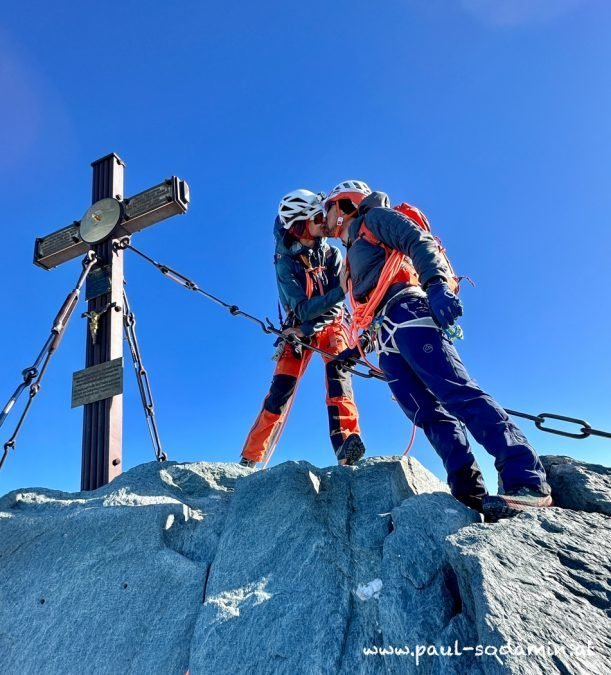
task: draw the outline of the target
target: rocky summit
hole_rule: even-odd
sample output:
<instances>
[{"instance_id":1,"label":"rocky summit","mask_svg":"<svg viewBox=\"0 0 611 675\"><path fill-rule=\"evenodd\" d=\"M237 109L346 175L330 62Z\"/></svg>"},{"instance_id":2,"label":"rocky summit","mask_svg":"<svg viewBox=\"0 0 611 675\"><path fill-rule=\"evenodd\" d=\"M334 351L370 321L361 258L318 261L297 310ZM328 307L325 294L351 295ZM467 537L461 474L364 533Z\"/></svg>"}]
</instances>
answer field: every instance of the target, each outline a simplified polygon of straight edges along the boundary
<instances>
[{"instance_id":1,"label":"rocky summit","mask_svg":"<svg viewBox=\"0 0 611 675\"><path fill-rule=\"evenodd\" d=\"M413 459L373 457L353 467L317 468L305 462L288 462L260 472L227 463L151 463L134 468L98 491L69 494L40 488L15 490L0 499L0 671L4 674L200 674L275 673L298 674L373 673L533 673L608 673L611 653L611 470L562 457L543 457L558 507L531 512L494 524L483 524L479 515L450 497L445 486Z\"/></svg>"}]
</instances>

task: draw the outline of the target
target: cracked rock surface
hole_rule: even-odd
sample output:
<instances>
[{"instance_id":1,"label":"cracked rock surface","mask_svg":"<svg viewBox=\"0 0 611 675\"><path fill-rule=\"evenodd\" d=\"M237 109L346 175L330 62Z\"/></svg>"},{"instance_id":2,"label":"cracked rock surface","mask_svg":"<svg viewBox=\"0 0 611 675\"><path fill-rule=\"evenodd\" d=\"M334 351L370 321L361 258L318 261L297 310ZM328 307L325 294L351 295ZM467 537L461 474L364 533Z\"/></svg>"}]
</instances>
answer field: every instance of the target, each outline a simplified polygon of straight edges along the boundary
<instances>
[{"instance_id":1,"label":"cracked rock surface","mask_svg":"<svg viewBox=\"0 0 611 675\"><path fill-rule=\"evenodd\" d=\"M150 463L132 469L98 491L71 494L37 488L14 491L0 499L0 672L9 674L156 673L164 674L243 673L606 673L611 646L609 470L560 457L544 457L558 508L542 510L492 525L481 524L479 515L450 497L445 486L413 459L369 458L354 467L317 468L306 462L287 462L260 473L231 463ZM529 645L560 653L522 653Z\"/></svg>"}]
</instances>

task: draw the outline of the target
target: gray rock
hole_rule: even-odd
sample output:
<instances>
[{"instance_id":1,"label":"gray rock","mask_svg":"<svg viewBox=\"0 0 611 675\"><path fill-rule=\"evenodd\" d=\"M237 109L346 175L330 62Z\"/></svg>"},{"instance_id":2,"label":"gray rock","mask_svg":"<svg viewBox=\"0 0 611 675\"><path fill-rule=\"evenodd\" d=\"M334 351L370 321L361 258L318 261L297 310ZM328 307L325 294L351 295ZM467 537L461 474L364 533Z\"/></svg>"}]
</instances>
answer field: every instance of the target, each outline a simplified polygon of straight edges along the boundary
<instances>
[{"instance_id":1,"label":"gray rock","mask_svg":"<svg viewBox=\"0 0 611 675\"><path fill-rule=\"evenodd\" d=\"M457 579L444 551L444 543L447 536L481 520L479 514L463 505L447 494L436 492L405 501L392 512L394 530L384 543L383 577L384 591L380 599L380 609L382 620L381 630L376 643L381 647L394 646L403 647L407 645L412 650L418 645L452 644L457 638L464 644L466 640L465 630L468 626L457 626L454 620L462 611L462 602L458 590ZM474 663L467 656L459 662L422 655L421 659L405 658L394 664L396 673L478 672Z\"/></svg>"},{"instance_id":2,"label":"gray rock","mask_svg":"<svg viewBox=\"0 0 611 675\"><path fill-rule=\"evenodd\" d=\"M379 623L377 599L370 602L359 600L356 593L368 595L368 585L381 577L383 543L392 528L391 509L405 499L432 488L443 490L445 486L413 460L371 458L354 467L336 467L321 470L305 462L289 462L249 477L238 484L206 590L206 599L195 630L190 666L192 675L206 672L259 673L309 673L378 672L379 664L362 656L362 647L373 643ZM222 670L230 662L231 670Z\"/></svg>"},{"instance_id":3,"label":"gray rock","mask_svg":"<svg viewBox=\"0 0 611 675\"><path fill-rule=\"evenodd\" d=\"M452 498L443 484L412 459L370 458L354 467L317 468L305 462L288 462L261 473L232 464L147 464L131 470L97 492L69 494L41 489L17 490L0 500L0 672L38 675L82 673L215 674L264 673L425 673L430 674L523 673L603 673L611 644L609 633L609 517L599 514L549 508L490 526L482 524L478 515ZM602 509L601 467L563 463L563 477L576 499ZM589 644L591 653L545 657L514 654L482 657L466 648L479 645L498 650L505 645ZM585 485L586 497L576 488Z\"/></svg>"},{"instance_id":4,"label":"gray rock","mask_svg":"<svg viewBox=\"0 0 611 675\"><path fill-rule=\"evenodd\" d=\"M589 464L569 457L548 455L540 457L547 473L555 504L563 508L591 512L596 512L611 515L611 468L599 465Z\"/></svg>"},{"instance_id":5,"label":"gray rock","mask_svg":"<svg viewBox=\"0 0 611 675\"><path fill-rule=\"evenodd\" d=\"M518 673L526 675L561 673L609 673L609 655L611 651L611 601L610 566L611 519L599 514L579 513L553 508L534 511L493 525L468 527L449 537L445 548L457 576L465 617L475 627L477 644L500 652L480 659L485 673ZM546 651L542 654L528 653L529 648ZM512 651L503 655L502 647Z\"/></svg>"},{"instance_id":6,"label":"gray rock","mask_svg":"<svg viewBox=\"0 0 611 675\"><path fill-rule=\"evenodd\" d=\"M93 492L70 494L41 489L13 491L0 500L0 669L2 673L185 673L188 666L190 639L201 603L206 568L212 560L236 479L248 472L234 465L206 464L181 465L152 463L138 467L116 479L112 484Z\"/></svg>"}]
</instances>

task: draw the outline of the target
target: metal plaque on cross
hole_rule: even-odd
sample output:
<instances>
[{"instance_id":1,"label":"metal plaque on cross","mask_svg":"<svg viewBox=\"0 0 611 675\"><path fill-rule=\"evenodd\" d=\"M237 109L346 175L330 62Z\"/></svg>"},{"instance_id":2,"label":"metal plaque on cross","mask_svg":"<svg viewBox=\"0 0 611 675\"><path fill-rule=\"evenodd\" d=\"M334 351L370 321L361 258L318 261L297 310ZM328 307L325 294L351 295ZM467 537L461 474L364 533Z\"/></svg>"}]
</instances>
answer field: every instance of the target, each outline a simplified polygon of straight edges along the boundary
<instances>
[{"instance_id":1,"label":"metal plaque on cross","mask_svg":"<svg viewBox=\"0 0 611 675\"><path fill-rule=\"evenodd\" d=\"M167 218L187 211L189 203L189 189L186 182L174 176L151 188L128 198L123 198L124 162L114 153L93 162L92 204L81 219L49 235L35 239L34 263L47 270L93 251L96 257L96 266L91 270L86 287L88 328L86 339L86 368L74 374L72 406L84 405L82 452L81 490L93 490L109 482L122 471L123 311L123 250L113 244L115 239L131 235Z\"/></svg>"}]
</instances>

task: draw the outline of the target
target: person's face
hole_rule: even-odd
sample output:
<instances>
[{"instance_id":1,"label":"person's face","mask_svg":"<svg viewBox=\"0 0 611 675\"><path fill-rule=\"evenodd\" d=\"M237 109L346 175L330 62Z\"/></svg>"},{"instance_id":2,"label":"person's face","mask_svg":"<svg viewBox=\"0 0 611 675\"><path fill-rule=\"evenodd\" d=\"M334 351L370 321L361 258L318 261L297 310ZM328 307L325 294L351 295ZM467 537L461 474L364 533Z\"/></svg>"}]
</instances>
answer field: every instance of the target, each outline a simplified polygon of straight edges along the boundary
<instances>
[{"instance_id":1,"label":"person's face","mask_svg":"<svg viewBox=\"0 0 611 675\"><path fill-rule=\"evenodd\" d=\"M326 213L326 218L323 227L324 232L324 236L331 237L337 236L336 232L337 230L337 223L339 212L338 207L336 202L332 202L328 205Z\"/></svg>"},{"instance_id":2,"label":"person's face","mask_svg":"<svg viewBox=\"0 0 611 675\"><path fill-rule=\"evenodd\" d=\"M325 220L324 215L321 211L308 221L308 229L311 235L315 238L320 238L326 236L325 231Z\"/></svg>"}]
</instances>

